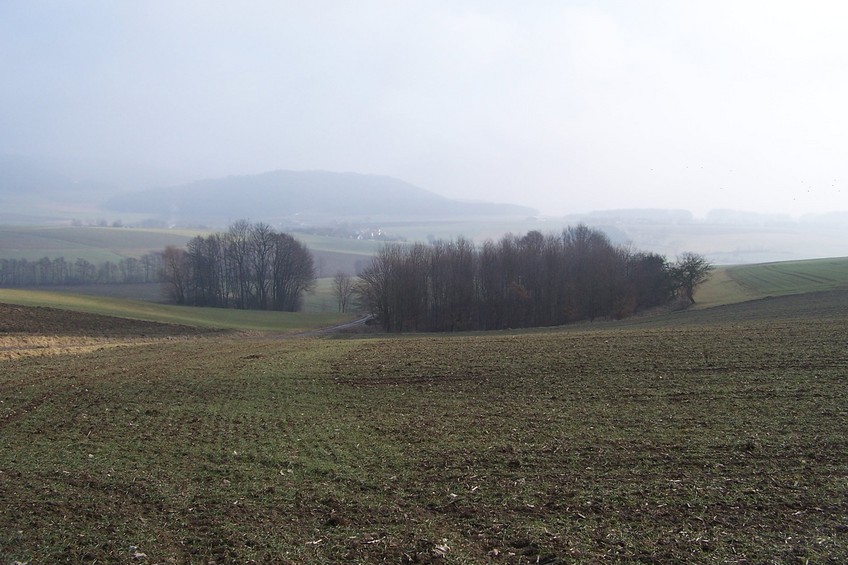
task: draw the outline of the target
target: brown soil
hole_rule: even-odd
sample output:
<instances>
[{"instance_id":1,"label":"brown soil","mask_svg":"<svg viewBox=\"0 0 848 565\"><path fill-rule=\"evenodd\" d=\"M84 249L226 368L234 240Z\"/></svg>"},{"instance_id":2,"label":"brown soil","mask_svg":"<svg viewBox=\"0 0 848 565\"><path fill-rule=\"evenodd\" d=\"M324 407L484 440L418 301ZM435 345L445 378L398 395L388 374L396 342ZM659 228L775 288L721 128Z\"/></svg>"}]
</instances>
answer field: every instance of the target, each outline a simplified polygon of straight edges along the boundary
<instances>
[{"instance_id":1,"label":"brown soil","mask_svg":"<svg viewBox=\"0 0 848 565\"><path fill-rule=\"evenodd\" d=\"M76 336L116 338L137 337L186 336L208 333L211 331L193 327L135 320L42 307L27 307L0 303L0 334L26 334L46 336Z\"/></svg>"},{"instance_id":2,"label":"brown soil","mask_svg":"<svg viewBox=\"0 0 848 565\"><path fill-rule=\"evenodd\" d=\"M173 324L166 324L84 313L44 307L32 307L4 304L0 303L0 361L37 356L69 354L80 354L114 347L146 344L175 339L191 339L205 335L221 334L220 331Z\"/></svg>"}]
</instances>

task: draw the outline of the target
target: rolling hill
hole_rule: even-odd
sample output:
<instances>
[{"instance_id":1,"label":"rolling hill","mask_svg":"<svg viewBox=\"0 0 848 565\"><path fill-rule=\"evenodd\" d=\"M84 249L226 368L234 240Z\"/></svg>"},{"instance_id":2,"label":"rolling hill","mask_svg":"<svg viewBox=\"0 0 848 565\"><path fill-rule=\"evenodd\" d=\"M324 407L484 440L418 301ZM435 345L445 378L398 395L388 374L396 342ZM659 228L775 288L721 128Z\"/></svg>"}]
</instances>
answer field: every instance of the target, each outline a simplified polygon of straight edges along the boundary
<instances>
[{"instance_id":1,"label":"rolling hill","mask_svg":"<svg viewBox=\"0 0 848 565\"><path fill-rule=\"evenodd\" d=\"M336 219L357 217L402 219L515 216L529 216L536 212L531 208L514 205L459 201L447 198L395 178L385 176L319 171L280 171L199 181L183 185L153 189L119 195L108 201L105 206L117 212L136 214L151 214L174 223L201 222L220 224L243 218L266 221Z\"/></svg>"}]
</instances>

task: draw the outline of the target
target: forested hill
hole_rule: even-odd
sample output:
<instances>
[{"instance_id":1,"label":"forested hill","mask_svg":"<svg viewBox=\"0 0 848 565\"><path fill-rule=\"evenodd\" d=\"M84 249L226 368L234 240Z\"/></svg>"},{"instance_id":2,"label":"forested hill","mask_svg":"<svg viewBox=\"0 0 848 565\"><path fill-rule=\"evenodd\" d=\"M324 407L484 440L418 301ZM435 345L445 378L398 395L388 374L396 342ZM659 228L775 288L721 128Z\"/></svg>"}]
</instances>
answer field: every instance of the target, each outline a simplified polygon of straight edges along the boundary
<instances>
[{"instance_id":1,"label":"forested hill","mask_svg":"<svg viewBox=\"0 0 848 565\"><path fill-rule=\"evenodd\" d=\"M428 218L526 216L536 214L534 209L517 205L462 202L447 198L395 178L384 176L318 171L280 171L199 181L184 185L147 190L119 196L108 202L107 206L118 212L154 214L173 221L209 221L245 218L268 220L297 216L306 217L357 217Z\"/></svg>"}]
</instances>

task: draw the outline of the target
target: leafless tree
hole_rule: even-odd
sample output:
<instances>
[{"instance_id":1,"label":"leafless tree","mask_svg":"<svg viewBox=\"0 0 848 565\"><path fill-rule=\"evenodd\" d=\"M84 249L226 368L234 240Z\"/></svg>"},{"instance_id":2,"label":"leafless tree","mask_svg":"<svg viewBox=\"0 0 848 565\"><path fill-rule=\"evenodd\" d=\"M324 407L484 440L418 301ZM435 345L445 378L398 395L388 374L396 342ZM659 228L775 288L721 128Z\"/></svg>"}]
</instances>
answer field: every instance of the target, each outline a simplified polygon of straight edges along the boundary
<instances>
[{"instance_id":1,"label":"leafless tree","mask_svg":"<svg viewBox=\"0 0 848 565\"><path fill-rule=\"evenodd\" d=\"M163 253L163 265L161 279L165 285L166 291L177 304L186 304L188 293L188 286L190 274L186 251L173 246L167 246Z\"/></svg>"},{"instance_id":2,"label":"leafless tree","mask_svg":"<svg viewBox=\"0 0 848 565\"><path fill-rule=\"evenodd\" d=\"M680 293L686 297L690 304L695 304L694 292L697 287L708 279L710 274L714 270L714 266L702 255L691 252L685 252L678 257L676 262L672 268L673 278Z\"/></svg>"},{"instance_id":3,"label":"leafless tree","mask_svg":"<svg viewBox=\"0 0 848 565\"><path fill-rule=\"evenodd\" d=\"M385 246L361 274L358 289L364 306L377 316L386 331L447 331L555 325L583 319L618 318L630 315L639 309L654 306L669 298L671 285L668 265L662 257L633 253L631 249L614 246L602 232L581 225L566 230L559 236L531 232L523 236L507 235L497 242L487 241L478 249L464 239L453 242L434 241L430 244L396 245Z\"/></svg>"},{"instance_id":4,"label":"leafless tree","mask_svg":"<svg viewBox=\"0 0 848 565\"><path fill-rule=\"evenodd\" d=\"M354 294L356 286L352 277L342 271L337 271L332 284L333 292L337 300L339 312L345 313Z\"/></svg>"}]
</instances>

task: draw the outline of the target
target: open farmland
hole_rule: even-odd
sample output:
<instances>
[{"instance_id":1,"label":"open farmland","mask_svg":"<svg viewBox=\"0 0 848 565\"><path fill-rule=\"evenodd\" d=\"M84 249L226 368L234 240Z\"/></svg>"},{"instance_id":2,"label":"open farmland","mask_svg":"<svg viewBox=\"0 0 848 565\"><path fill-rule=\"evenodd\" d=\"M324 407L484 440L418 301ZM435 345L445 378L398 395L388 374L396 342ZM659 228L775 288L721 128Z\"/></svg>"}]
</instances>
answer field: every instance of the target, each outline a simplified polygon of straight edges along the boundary
<instances>
[{"instance_id":1,"label":"open farmland","mask_svg":"<svg viewBox=\"0 0 848 565\"><path fill-rule=\"evenodd\" d=\"M108 261L116 262L130 257L138 258L148 253L161 251L168 245L183 247L195 236L206 235L212 231L227 231L223 229L216 230L92 227L38 227L0 226L0 259L26 259L33 262L45 257L53 260L61 257L72 262L79 258L98 264ZM294 237L308 246L314 255L319 276L332 278L338 270L352 274L362 267L382 244L376 241L361 241L356 239L295 233Z\"/></svg>"},{"instance_id":2,"label":"open farmland","mask_svg":"<svg viewBox=\"0 0 848 565\"><path fill-rule=\"evenodd\" d=\"M710 307L717 305L736 303L773 296L810 293L839 289L848 289L848 257L832 258L720 267L715 270L710 277L696 292L697 308Z\"/></svg>"},{"instance_id":3,"label":"open farmland","mask_svg":"<svg viewBox=\"0 0 848 565\"><path fill-rule=\"evenodd\" d=\"M750 291L768 295L780 295L838 288L848 288L848 258L830 258L801 261L792 261L734 267L729 269L729 275L736 281Z\"/></svg>"},{"instance_id":4,"label":"open farmland","mask_svg":"<svg viewBox=\"0 0 848 565\"><path fill-rule=\"evenodd\" d=\"M848 548L848 295L833 291L635 320L628 324L588 324L560 330L466 335L279 339L191 333L159 326L156 335L181 337L146 343L148 329L130 328L121 337L138 339L121 347L0 360L0 562L61 563L97 562L554 563L612 561L711 562L846 562ZM25 315L8 315L2 330L8 335L68 333L61 319L24 326Z\"/></svg>"},{"instance_id":5,"label":"open farmland","mask_svg":"<svg viewBox=\"0 0 848 565\"><path fill-rule=\"evenodd\" d=\"M353 319L353 314L341 314L336 311L299 313L271 311L225 309L219 308L180 306L94 295L74 294L36 290L0 289L0 302L28 306L44 306L71 311L76 311L128 319L205 328L212 328L281 333L294 333L343 324Z\"/></svg>"},{"instance_id":6,"label":"open farmland","mask_svg":"<svg viewBox=\"0 0 848 565\"><path fill-rule=\"evenodd\" d=\"M54 259L62 257L71 262L80 257L94 263L109 261L115 262L128 257L140 257L144 254L162 250L168 245L184 246L191 238L201 232L182 230L94 227L36 227L0 226L0 258L37 260L43 257Z\"/></svg>"}]
</instances>

